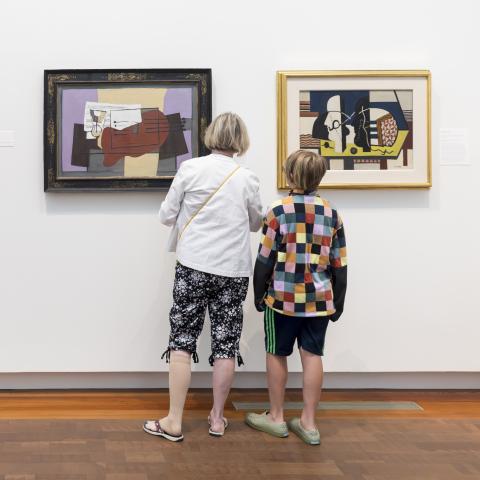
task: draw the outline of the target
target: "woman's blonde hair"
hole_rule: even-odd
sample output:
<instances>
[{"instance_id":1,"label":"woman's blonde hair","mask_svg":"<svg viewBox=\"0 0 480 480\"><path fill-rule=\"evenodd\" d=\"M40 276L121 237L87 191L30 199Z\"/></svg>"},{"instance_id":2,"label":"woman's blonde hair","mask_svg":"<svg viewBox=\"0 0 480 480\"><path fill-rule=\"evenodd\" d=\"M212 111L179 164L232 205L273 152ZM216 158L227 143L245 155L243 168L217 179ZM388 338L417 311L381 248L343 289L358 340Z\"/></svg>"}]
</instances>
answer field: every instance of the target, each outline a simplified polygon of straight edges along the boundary
<instances>
[{"instance_id":1,"label":"woman's blonde hair","mask_svg":"<svg viewBox=\"0 0 480 480\"><path fill-rule=\"evenodd\" d=\"M327 163L325 158L314 152L306 150L297 150L289 155L285 164L285 172L287 181L291 187L307 191L312 191L316 190L327 170Z\"/></svg>"},{"instance_id":2,"label":"woman's blonde hair","mask_svg":"<svg viewBox=\"0 0 480 480\"><path fill-rule=\"evenodd\" d=\"M208 127L205 133L204 143L207 148L211 150L217 150L235 152L241 155L247 151L250 145L249 138L246 126L242 119L236 113L226 112L217 116Z\"/></svg>"}]
</instances>

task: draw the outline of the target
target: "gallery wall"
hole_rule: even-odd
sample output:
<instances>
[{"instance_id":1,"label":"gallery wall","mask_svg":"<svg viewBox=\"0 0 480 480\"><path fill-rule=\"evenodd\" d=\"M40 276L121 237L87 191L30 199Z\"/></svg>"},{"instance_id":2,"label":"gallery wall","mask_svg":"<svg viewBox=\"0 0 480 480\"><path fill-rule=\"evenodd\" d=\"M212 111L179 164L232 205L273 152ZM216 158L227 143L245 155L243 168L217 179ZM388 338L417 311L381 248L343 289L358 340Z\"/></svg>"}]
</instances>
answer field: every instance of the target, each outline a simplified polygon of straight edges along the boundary
<instances>
[{"instance_id":1,"label":"gallery wall","mask_svg":"<svg viewBox=\"0 0 480 480\"><path fill-rule=\"evenodd\" d=\"M238 112L248 124L252 147L242 162L258 174L265 205L279 196L276 187L276 69L431 69L433 84L433 187L429 190L340 190L323 192L341 211L346 226L350 267L349 291L344 316L328 332L325 365L330 372L405 372L480 371L477 273L480 269L478 208L479 202L480 154L475 145L478 121L479 31L475 24L480 8L474 1L443 2L406 0L397 5L378 0L333 2L305 1L184 2L98 1L94 9L66 2L48 0L41 2L16 1L2 4L0 91L0 131L14 131L15 146L0 148L0 372L151 372L167 370L159 356L166 346L174 257L164 251L168 232L155 217L165 193L44 194L42 173L43 69L63 68L213 68L213 114L228 110ZM251 291L246 306L242 352L246 361L244 371L264 370L262 318L252 307ZM469 165L439 165L456 161L455 149L440 143L440 130L457 128L467 139L460 154ZM201 341L199 371L208 371L208 334ZM291 362L292 370L301 367L296 356ZM254 249L259 235L252 235Z\"/></svg>"}]
</instances>

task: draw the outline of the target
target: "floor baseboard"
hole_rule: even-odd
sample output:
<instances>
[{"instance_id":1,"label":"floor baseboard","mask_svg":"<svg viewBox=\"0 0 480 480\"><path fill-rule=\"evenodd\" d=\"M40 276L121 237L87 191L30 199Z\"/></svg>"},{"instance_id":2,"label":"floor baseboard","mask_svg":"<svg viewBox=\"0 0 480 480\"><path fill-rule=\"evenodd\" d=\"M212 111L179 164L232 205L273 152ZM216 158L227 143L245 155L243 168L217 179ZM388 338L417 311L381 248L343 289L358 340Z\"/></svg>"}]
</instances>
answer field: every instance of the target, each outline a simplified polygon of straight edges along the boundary
<instances>
[{"instance_id":1,"label":"floor baseboard","mask_svg":"<svg viewBox=\"0 0 480 480\"><path fill-rule=\"evenodd\" d=\"M123 389L166 388L168 384L168 374L164 372L128 372L76 373L25 373L0 373L0 390L43 389ZM324 388L348 389L480 389L480 372L401 372L341 373L325 373ZM236 375L234 388L266 388L265 372L241 372ZM209 388L211 384L211 374L206 372L193 372L192 377L192 388ZM290 374L287 387L292 388L301 387L302 379L302 373L294 372Z\"/></svg>"}]
</instances>

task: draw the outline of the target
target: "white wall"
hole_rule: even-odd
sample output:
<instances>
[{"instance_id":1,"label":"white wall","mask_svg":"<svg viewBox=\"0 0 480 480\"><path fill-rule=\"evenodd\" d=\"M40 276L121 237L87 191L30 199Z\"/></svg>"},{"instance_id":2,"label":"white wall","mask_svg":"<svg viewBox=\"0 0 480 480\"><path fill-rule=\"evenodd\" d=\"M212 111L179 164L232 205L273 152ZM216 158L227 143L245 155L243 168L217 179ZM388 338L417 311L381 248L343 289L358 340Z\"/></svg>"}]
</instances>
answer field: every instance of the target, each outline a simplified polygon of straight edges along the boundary
<instances>
[{"instance_id":1,"label":"white wall","mask_svg":"<svg viewBox=\"0 0 480 480\"><path fill-rule=\"evenodd\" d=\"M16 130L16 148L0 148L0 372L97 372L160 371L166 368L159 356L166 344L174 258L164 252L167 231L155 218L163 193L44 194L42 187L42 144L43 68L125 68L212 67L214 113L232 109L243 116L251 132L252 146L245 161L260 176L265 204L276 198L276 69L431 69L433 77L433 188L429 191L325 191L343 214L348 236L350 277L346 311L341 321L331 327L327 341L326 369L333 372L480 371L478 294L479 248L479 152L474 143L478 122L479 30L476 24L480 10L474 1L447 2L405 0L395 5L384 0L328 2L313 1L171 2L105 0L91 5L58 1L28 2L19 0L2 4L0 38L2 66L0 73L0 130ZM439 128L469 128L471 167L439 167ZM248 371L263 370L262 322L248 298L242 347ZM208 335L202 337L200 370L207 370ZM291 363L298 370L298 358Z\"/></svg>"}]
</instances>

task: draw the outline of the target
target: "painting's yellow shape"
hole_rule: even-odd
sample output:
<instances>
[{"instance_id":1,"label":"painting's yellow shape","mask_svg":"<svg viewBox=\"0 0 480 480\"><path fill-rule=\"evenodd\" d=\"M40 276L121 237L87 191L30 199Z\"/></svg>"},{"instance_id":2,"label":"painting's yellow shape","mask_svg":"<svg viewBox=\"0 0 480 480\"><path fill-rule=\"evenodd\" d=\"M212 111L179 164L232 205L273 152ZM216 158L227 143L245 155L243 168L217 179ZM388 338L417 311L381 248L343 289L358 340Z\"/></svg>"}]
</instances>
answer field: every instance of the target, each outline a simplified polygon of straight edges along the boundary
<instances>
[{"instance_id":1,"label":"painting's yellow shape","mask_svg":"<svg viewBox=\"0 0 480 480\"><path fill-rule=\"evenodd\" d=\"M157 173L159 157L158 153L148 153L137 157L125 156L124 169L124 177L135 177L139 178L148 177L156 177Z\"/></svg>"},{"instance_id":2,"label":"painting's yellow shape","mask_svg":"<svg viewBox=\"0 0 480 480\"><path fill-rule=\"evenodd\" d=\"M142 108L158 108L163 111L164 107L164 101L167 89L163 88L152 88L144 87L127 88L120 87L116 88L98 88L98 102L105 103L132 104L140 104Z\"/></svg>"},{"instance_id":3,"label":"painting's yellow shape","mask_svg":"<svg viewBox=\"0 0 480 480\"><path fill-rule=\"evenodd\" d=\"M372 158L379 157L384 157L385 155L384 150L389 151L388 156L398 156L408 134L408 130L399 130L394 144L389 147L374 145L370 148L374 149L369 152L364 152L362 147L358 147L357 145L349 143L344 152L335 152L335 142L328 140L321 140L321 146L320 151L321 155L329 157L338 157L342 158L347 157ZM349 153L352 146L358 150L356 154ZM325 147L325 143L329 144L328 148Z\"/></svg>"}]
</instances>

